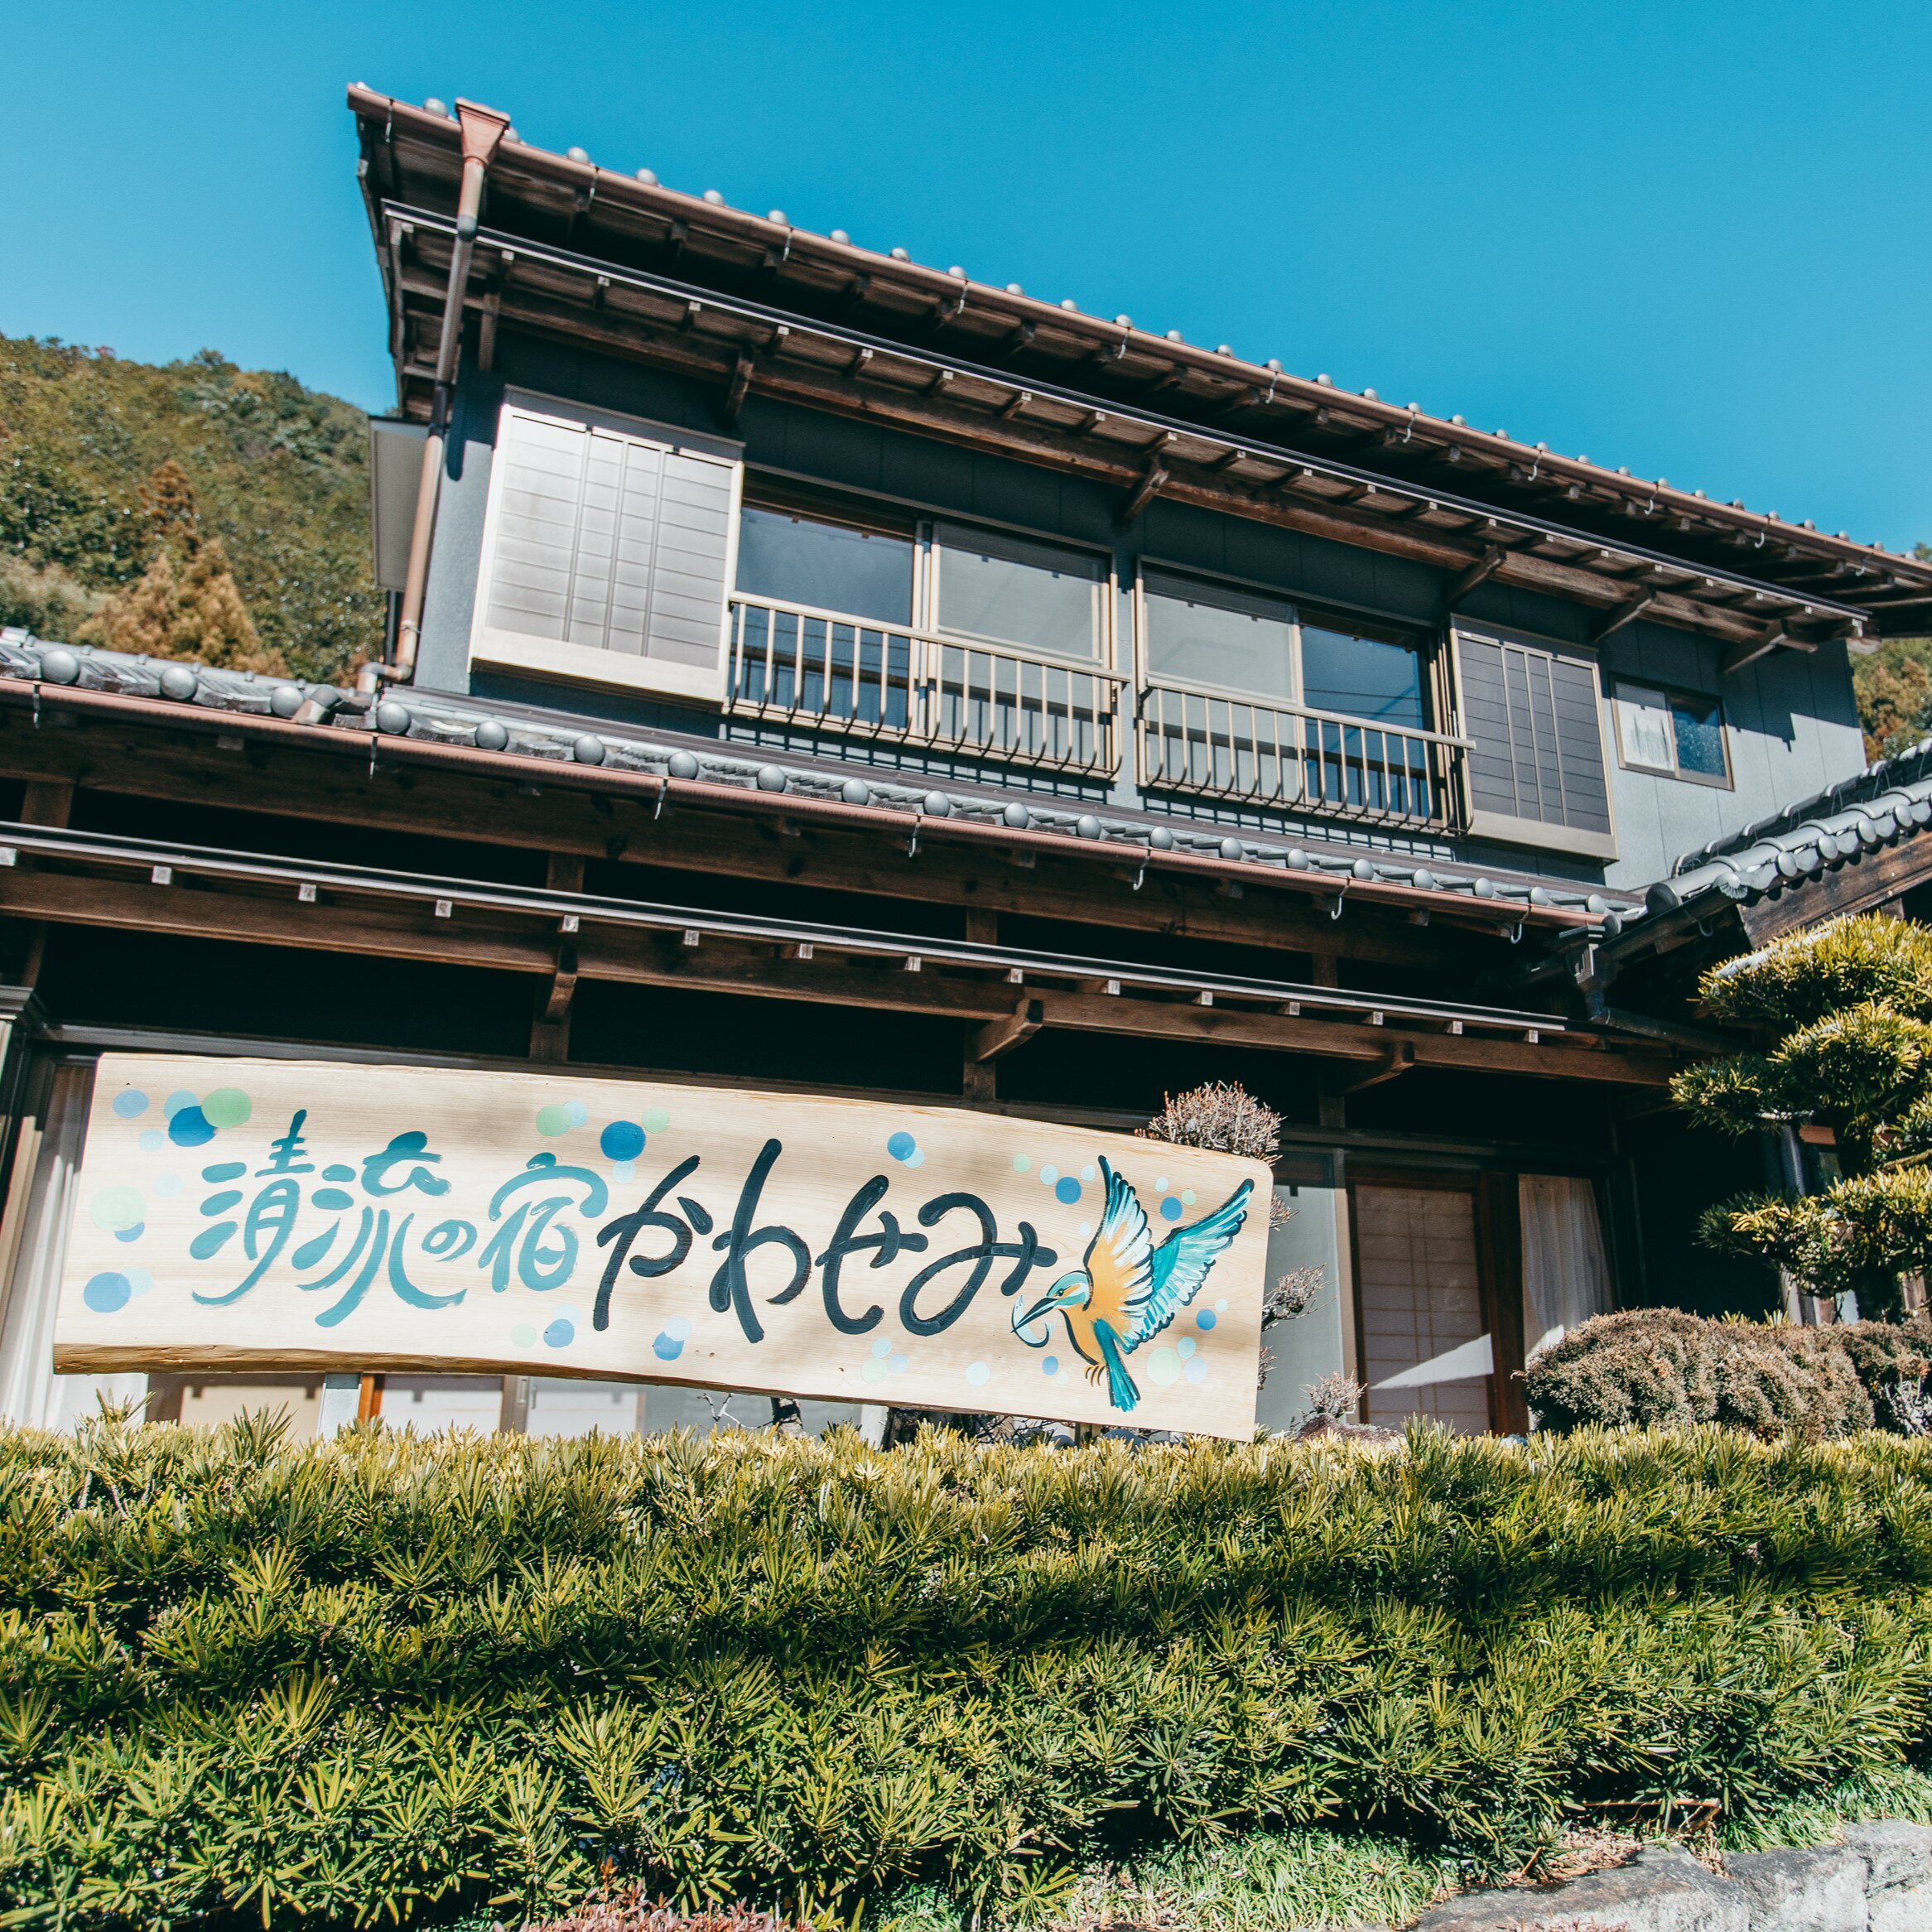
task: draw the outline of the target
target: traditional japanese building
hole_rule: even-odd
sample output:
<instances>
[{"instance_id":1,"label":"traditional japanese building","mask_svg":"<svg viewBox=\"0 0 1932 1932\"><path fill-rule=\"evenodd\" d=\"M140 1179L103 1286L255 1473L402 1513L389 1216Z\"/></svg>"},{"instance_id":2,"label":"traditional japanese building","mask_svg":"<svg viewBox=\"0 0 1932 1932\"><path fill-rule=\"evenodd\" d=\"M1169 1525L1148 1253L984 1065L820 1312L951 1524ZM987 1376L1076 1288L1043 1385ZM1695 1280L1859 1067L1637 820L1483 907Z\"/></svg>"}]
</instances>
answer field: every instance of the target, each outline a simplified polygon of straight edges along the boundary
<instances>
[{"instance_id":1,"label":"traditional japanese building","mask_svg":"<svg viewBox=\"0 0 1932 1932\"><path fill-rule=\"evenodd\" d=\"M1779 1150L1693 1140L1667 1109L1671 1072L1717 1043L1689 1009L1690 965L1802 909L1895 900L1918 879L1919 773L1865 774L1848 655L1932 620L1932 566L1236 353L877 248L526 144L490 109L408 104L359 87L349 92L397 391L371 449L374 571L392 596L388 655L347 692L0 635L0 880L10 1043L0 1410L58 1422L95 1391L51 1371L46 1336L94 1058L105 1048L335 1059L382 1067L520 1067L907 1099L1130 1129L1178 1089L1235 1078L1286 1116L1276 1183L1296 1210L1270 1260L1324 1270L1315 1306L1275 1331L1263 1418L1285 1422L1319 1375L1347 1369L1379 1423L1419 1411L1469 1429L1522 1426L1517 1367L1549 1332L1619 1300L1762 1308L1775 1284L1690 1245L1696 1208L1776 1168ZM706 1420L716 1404L687 1391L550 1375L539 1343L525 1377L388 1377L385 1417L558 1430ZM150 1413L205 1417L261 1391L157 1369Z\"/></svg>"}]
</instances>

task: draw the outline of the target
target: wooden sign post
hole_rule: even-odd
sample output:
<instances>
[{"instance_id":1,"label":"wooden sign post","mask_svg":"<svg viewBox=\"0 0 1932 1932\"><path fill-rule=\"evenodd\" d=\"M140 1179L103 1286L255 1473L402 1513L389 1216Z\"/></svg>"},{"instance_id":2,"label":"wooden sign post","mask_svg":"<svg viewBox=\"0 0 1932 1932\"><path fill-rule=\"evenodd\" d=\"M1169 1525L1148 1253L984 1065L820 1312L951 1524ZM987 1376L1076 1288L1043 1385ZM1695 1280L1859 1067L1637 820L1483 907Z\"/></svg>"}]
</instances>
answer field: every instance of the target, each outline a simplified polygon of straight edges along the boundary
<instances>
[{"instance_id":1,"label":"wooden sign post","mask_svg":"<svg viewBox=\"0 0 1932 1932\"><path fill-rule=\"evenodd\" d=\"M100 1061L55 1328L55 1368L483 1371L685 1383L875 1404L1012 1413L1249 1438L1253 1425L1270 1176L1259 1162L980 1111L522 1073L108 1054Z\"/></svg>"}]
</instances>

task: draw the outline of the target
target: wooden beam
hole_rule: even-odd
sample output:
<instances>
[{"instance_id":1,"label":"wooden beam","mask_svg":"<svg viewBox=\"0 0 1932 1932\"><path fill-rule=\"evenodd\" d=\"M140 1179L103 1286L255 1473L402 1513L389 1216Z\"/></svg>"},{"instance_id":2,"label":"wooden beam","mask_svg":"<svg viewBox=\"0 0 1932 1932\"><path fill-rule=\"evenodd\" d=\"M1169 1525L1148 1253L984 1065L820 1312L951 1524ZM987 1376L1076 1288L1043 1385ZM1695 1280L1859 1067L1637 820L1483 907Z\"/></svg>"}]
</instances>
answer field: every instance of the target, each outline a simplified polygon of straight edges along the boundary
<instances>
[{"instance_id":1,"label":"wooden beam","mask_svg":"<svg viewBox=\"0 0 1932 1932\"><path fill-rule=\"evenodd\" d=\"M1117 520L1121 528L1132 526L1168 479L1169 472L1164 464L1156 462L1149 466L1120 511Z\"/></svg>"},{"instance_id":2,"label":"wooden beam","mask_svg":"<svg viewBox=\"0 0 1932 1932\"><path fill-rule=\"evenodd\" d=\"M536 930L534 917L461 908L439 919L429 906L322 903L299 909L281 897L258 897L184 880L165 887L16 868L0 870L0 913L76 924L522 971L552 978L556 969L553 941ZM1041 990L1030 999L1040 1025L1125 1036L1214 1043L1376 1062L1406 1041L1419 1064L1641 1085L1665 1084L1674 1067L1671 1057L1657 1050L1623 1051L1597 1040L1561 1035L1545 1042L1370 1027L1351 1020L1293 1016L1221 1004L1208 1008L1159 998ZM878 965L816 960L807 966L773 957L769 944L714 936L699 948L679 944L677 935L609 930L579 935L576 972L587 978L1003 1023L1014 1019L1010 993L1005 983L940 969L908 974L899 961Z\"/></svg>"},{"instance_id":3,"label":"wooden beam","mask_svg":"<svg viewBox=\"0 0 1932 1932\"><path fill-rule=\"evenodd\" d=\"M1502 546L1491 544L1486 547L1482 556L1453 579L1443 593L1440 607L1444 616L1453 614L1457 605L1472 591L1500 570L1510 554Z\"/></svg>"},{"instance_id":4,"label":"wooden beam","mask_svg":"<svg viewBox=\"0 0 1932 1932\"><path fill-rule=\"evenodd\" d=\"M1041 1029L1043 1024L1042 1002L1038 998L1024 1000L1003 1019L986 1023L977 1030L968 1049L971 1060L982 1063L995 1061L1009 1053Z\"/></svg>"},{"instance_id":5,"label":"wooden beam","mask_svg":"<svg viewBox=\"0 0 1932 1932\"><path fill-rule=\"evenodd\" d=\"M1393 1042L1386 1051L1367 1071L1337 1082L1332 1090L1342 1095L1350 1095L1397 1078L1417 1064L1414 1043L1407 1039Z\"/></svg>"},{"instance_id":6,"label":"wooden beam","mask_svg":"<svg viewBox=\"0 0 1932 1932\"><path fill-rule=\"evenodd\" d=\"M1779 897L1737 904L1738 920L1754 946L1829 918L1874 910L1915 887L1932 881L1932 831L1905 840L1894 847L1867 853L1815 878L1787 884Z\"/></svg>"},{"instance_id":7,"label":"wooden beam","mask_svg":"<svg viewBox=\"0 0 1932 1932\"><path fill-rule=\"evenodd\" d=\"M1661 592L1652 586L1641 590L1598 618L1592 626L1591 640L1593 644L1600 644L1652 609L1659 601Z\"/></svg>"},{"instance_id":8,"label":"wooden beam","mask_svg":"<svg viewBox=\"0 0 1932 1932\"><path fill-rule=\"evenodd\" d=\"M1722 655L1719 666L1720 676L1730 675L1764 657L1787 641L1788 634L1781 624L1774 622L1754 637L1732 644Z\"/></svg>"},{"instance_id":9,"label":"wooden beam","mask_svg":"<svg viewBox=\"0 0 1932 1932\"><path fill-rule=\"evenodd\" d=\"M749 391L754 368L754 358L746 349L740 349L727 388L723 412L725 422L728 424L735 423Z\"/></svg>"}]
</instances>

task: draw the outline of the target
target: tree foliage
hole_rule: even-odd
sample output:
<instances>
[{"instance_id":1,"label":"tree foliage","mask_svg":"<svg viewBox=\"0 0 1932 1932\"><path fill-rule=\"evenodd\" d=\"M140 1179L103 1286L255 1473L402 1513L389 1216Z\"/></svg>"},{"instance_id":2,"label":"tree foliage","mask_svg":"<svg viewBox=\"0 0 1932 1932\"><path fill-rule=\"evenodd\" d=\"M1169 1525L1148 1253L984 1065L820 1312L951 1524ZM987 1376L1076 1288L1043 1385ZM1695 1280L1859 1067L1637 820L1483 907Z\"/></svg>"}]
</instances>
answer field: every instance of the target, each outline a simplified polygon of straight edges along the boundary
<instances>
[{"instance_id":1,"label":"tree foliage","mask_svg":"<svg viewBox=\"0 0 1932 1932\"><path fill-rule=\"evenodd\" d=\"M1845 919L1788 936L1752 954L1723 962L1704 975L1699 991L1707 1007L1718 1016L1759 1030L1764 1048L1704 1062L1677 1077L1672 1088L1678 1101L1703 1123L1736 1135L1807 1124L1831 1129L1839 1174L1824 1191L1807 1195L1759 1193L1708 1210L1700 1228L1708 1244L1771 1261L1819 1295L1857 1292L1865 1314L1895 1313L1901 1306L1900 1275L1932 1269L1932 1173L1921 1164L1932 1149L1932 932L1915 923L1873 915Z\"/></svg>"},{"instance_id":2,"label":"tree foliage","mask_svg":"<svg viewBox=\"0 0 1932 1932\"><path fill-rule=\"evenodd\" d=\"M74 1438L0 1431L0 1913L70 1929L408 1923L486 1906L507 1920L568 1909L606 1872L689 1910L735 1897L821 1919L919 1880L995 1916L1048 1910L1081 1862L1318 1821L1403 1833L1486 1867L1513 1867L1593 1806L1717 1800L1733 1822L1917 1759L1932 1741L1932 1444L1896 1437L1766 1443L1722 1430L1457 1441L1424 1429L1380 1452L1292 1443L987 1448L930 1433L889 1455L840 1430L820 1443L728 1431L705 1438L412 1438L373 1427L296 1448L258 1417L207 1432L104 1419Z\"/></svg>"},{"instance_id":3,"label":"tree foliage","mask_svg":"<svg viewBox=\"0 0 1932 1932\"><path fill-rule=\"evenodd\" d=\"M0 623L26 624L41 635L71 640L101 621L117 594L137 605L119 636L165 634L171 654L209 654L209 661L339 681L380 647L384 605L369 576L365 415L349 403L307 389L288 374L243 371L210 349L179 364L151 366L58 342L0 337ZM164 465L178 494L171 499L156 481Z\"/></svg>"},{"instance_id":4,"label":"tree foliage","mask_svg":"<svg viewBox=\"0 0 1932 1932\"><path fill-rule=\"evenodd\" d=\"M1932 734L1932 637L1888 638L1874 653L1853 659L1853 683L1867 756L1874 759L1894 755ZM1932 544L1915 544L1913 554L1921 561L1932 561Z\"/></svg>"}]
</instances>

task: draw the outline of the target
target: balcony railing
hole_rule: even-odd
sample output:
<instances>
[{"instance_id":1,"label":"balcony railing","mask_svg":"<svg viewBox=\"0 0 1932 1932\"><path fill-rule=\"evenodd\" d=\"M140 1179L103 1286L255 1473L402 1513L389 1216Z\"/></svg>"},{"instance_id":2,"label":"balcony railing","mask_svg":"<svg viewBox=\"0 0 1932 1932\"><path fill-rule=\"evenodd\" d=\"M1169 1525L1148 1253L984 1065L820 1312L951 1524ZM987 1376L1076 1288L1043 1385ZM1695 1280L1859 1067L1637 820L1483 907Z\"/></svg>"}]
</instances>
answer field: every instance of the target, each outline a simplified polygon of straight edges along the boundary
<instances>
[{"instance_id":1,"label":"balcony railing","mask_svg":"<svg viewBox=\"0 0 1932 1932\"><path fill-rule=\"evenodd\" d=\"M937 749L976 759L1111 776L1118 767L1120 677L1100 667L879 624L812 608L739 596L731 605L731 651L726 699L728 713L802 729Z\"/></svg>"},{"instance_id":2,"label":"balcony railing","mask_svg":"<svg viewBox=\"0 0 1932 1932\"><path fill-rule=\"evenodd\" d=\"M1141 691L1139 720L1139 783L1146 788L1183 792L1308 812L1440 831L1450 829L1456 811L1457 768L1467 741L1444 734L1314 711L1295 705L1228 697L1152 684Z\"/></svg>"}]
</instances>

